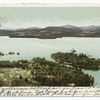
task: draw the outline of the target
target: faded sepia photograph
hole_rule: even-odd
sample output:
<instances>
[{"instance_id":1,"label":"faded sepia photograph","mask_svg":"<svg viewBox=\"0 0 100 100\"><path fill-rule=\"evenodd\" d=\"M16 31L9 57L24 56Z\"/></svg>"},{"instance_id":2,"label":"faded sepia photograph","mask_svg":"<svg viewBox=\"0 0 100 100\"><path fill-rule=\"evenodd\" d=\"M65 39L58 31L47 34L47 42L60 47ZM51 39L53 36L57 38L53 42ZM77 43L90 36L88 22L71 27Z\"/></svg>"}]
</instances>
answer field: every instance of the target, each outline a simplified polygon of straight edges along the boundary
<instances>
[{"instance_id":1,"label":"faded sepia photograph","mask_svg":"<svg viewBox=\"0 0 100 100\"><path fill-rule=\"evenodd\" d=\"M35 86L58 86L75 87L79 87L100 86L100 12L100 7L44 7L5 7L1 6L0 9L0 86L2 87L6 86L7 87L14 87L12 86L21 87L28 86L26 87Z\"/></svg>"}]
</instances>

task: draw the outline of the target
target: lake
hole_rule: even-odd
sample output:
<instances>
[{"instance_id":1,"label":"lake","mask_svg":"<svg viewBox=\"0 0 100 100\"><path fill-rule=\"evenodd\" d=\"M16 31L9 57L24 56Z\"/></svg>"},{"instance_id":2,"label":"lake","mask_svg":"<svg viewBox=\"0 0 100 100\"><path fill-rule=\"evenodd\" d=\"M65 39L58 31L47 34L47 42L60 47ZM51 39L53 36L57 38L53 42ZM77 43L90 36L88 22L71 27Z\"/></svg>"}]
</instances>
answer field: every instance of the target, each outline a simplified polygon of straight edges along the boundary
<instances>
[{"instance_id":1,"label":"lake","mask_svg":"<svg viewBox=\"0 0 100 100\"><path fill-rule=\"evenodd\" d=\"M4 37L0 37L0 51L6 54L11 51L16 53L19 52L20 52L20 55L15 54L13 55L8 55L2 56L1 55L0 60L12 60L10 61L16 60L25 59L29 60L33 58L34 57L44 57L48 59L49 60L51 60L51 56L50 58L51 53L62 51L63 52L67 52L73 49L74 49L78 52L81 53L85 53L90 56L98 58L100 57L100 38L86 38L66 37L54 39L44 39L28 38L14 38ZM85 71L85 72L90 74L90 75L94 76L95 80L95 84L96 86L99 85L100 87L100 78L99 80L100 71Z\"/></svg>"}]
</instances>

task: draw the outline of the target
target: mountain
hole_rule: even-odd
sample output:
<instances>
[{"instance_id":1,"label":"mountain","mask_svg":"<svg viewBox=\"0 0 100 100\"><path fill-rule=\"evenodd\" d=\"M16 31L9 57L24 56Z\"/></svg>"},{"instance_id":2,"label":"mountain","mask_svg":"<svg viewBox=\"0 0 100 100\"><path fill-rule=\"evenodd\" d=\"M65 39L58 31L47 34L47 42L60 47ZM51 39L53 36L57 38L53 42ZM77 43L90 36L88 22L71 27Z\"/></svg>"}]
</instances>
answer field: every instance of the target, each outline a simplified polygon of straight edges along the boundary
<instances>
[{"instance_id":1,"label":"mountain","mask_svg":"<svg viewBox=\"0 0 100 100\"><path fill-rule=\"evenodd\" d=\"M21 37L26 38L44 38L42 39L50 38L50 39L54 38L69 37L100 37L100 26L93 26L95 25L87 26L81 26L79 27L71 25L66 25L62 26L51 26L43 28L34 27L32 28L33 27L29 28L23 29L10 30L6 30L0 29L0 36L8 36L12 38L16 37L19 38Z\"/></svg>"},{"instance_id":2,"label":"mountain","mask_svg":"<svg viewBox=\"0 0 100 100\"><path fill-rule=\"evenodd\" d=\"M91 37L100 37L100 26L96 26L93 25L89 26L84 26L80 28L83 30L81 34L84 34L84 36L88 37L86 36Z\"/></svg>"}]
</instances>

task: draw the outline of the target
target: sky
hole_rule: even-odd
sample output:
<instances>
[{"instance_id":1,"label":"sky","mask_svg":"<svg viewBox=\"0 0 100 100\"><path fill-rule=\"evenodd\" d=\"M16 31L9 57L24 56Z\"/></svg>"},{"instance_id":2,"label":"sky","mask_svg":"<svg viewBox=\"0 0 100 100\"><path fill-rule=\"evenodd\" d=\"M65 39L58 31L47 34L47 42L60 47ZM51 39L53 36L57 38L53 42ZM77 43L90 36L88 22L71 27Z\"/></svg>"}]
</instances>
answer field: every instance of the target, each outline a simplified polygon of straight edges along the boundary
<instances>
[{"instance_id":1,"label":"sky","mask_svg":"<svg viewBox=\"0 0 100 100\"><path fill-rule=\"evenodd\" d=\"M71 24L69 25L81 26L96 25L100 25L100 7L45 7L47 8L43 7L42 8L40 7L25 7L27 8L23 7L7 7L9 8L5 7L1 7L0 10L0 23L1 28L21 28L34 27L38 27L55 26L67 25Z\"/></svg>"}]
</instances>

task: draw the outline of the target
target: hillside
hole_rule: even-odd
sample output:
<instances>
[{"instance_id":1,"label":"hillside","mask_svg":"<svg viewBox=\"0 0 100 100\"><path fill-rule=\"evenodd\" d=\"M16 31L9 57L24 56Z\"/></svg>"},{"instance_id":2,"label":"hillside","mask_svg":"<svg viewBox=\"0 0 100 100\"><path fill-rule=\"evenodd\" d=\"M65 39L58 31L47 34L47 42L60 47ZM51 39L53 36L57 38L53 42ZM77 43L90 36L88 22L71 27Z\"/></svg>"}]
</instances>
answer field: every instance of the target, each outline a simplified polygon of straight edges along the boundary
<instances>
[{"instance_id":1,"label":"hillside","mask_svg":"<svg viewBox=\"0 0 100 100\"><path fill-rule=\"evenodd\" d=\"M33 27L34 28L19 29L13 30L9 29L11 30L7 30L1 29L0 32L0 36L8 36L12 38L16 38L14 37L21 38L19 37L26 38L40 38L44 39L48 38L52 39L53 38L70 37L100 37L100 26L92 26L94 25L90 26L84 26L78 27L70 25L66 25L64 26L53 26L42 28L35 28Z\"/></svg>"}]
</instances>

